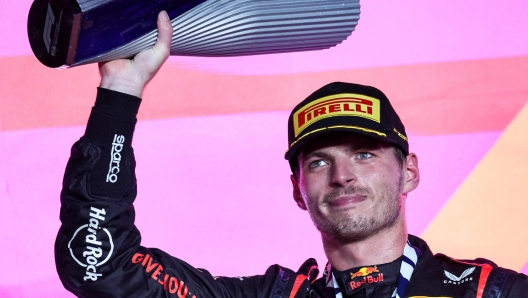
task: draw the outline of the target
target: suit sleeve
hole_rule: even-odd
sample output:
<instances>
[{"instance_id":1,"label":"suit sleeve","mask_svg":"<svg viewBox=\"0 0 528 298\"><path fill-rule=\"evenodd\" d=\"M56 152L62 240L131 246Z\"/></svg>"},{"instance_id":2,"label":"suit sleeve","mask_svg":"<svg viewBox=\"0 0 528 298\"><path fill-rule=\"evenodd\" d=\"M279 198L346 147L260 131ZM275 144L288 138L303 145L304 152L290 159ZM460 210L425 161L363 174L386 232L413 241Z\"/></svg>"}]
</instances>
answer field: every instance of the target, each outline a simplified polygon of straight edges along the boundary
<instances>
[{"instance_id":1,"label":"suit sleeve","mask_svg":"<svg viewBox=\"0 0 528 298\"><path fill-rule=\"evenodd\" d=\"M140 102L140 98L99 88L95 105L92 110L84 136L73 145L64 176L60 214L61 226L55 244L56 269L65 288L80 297L177 297L181 298L220 297L287 297L294 285L296 273L276 265L270 267L264 275L241 278L214 278L208 271L194 268L185 262L173 257L158 249L151 249L140 246L141 236L134 224L135 214L133 204L136 194L135 161L131 144Z\"/></svg>"},{"instance_id":2,"label":"suit sleeve","mask_svg":"<svg viewBox=\"0 0 528 298\"><path fill-rule=\"evenodd\" d=\"M502 296L500 297L523 298L528 298L528 276L524 274L520 273L518 274L514 274L513 283L509 291Z\"/></svg>"}]
</instances>

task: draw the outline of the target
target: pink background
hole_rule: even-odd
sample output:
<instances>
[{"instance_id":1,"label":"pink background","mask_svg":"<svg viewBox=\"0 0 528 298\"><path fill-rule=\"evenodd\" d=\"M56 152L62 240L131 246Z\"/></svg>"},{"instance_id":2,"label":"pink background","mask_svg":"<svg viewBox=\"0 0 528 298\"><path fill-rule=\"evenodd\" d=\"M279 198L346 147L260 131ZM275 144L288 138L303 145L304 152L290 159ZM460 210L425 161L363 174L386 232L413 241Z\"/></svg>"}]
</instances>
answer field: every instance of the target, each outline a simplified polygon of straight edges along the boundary
<instances>
[{"instance_id":1,"label":"pink background","mask_svg":"<svg viewBox=\"0 0 528 298\"><path fill-rule=\"evenodd\" d=\"M407 208L409 232L421 236L497 141L528 100L525 78L528 73L528 4L524 1L452 1L430 2L409 0L405 1L363 1L360 23L350 38L333 49L323 51L247 57L213 58L172 57L148 90L134 139L139 187L136 205L138 226L143 236L143 245L160 248L198 267L206 268L216 275L247 275L263 273L274 262L295 269L307 258L315 256L321 266L326 262L318 235L306 213L297 208L292 199L288 165L283 156L286 146L286 123L288 110L327 79L356 80L374 85L386 91L408 126L411 151L418 153L422 177L421 185L409 197ZM47 70L32 57L26 35L26 19L31 0L0 2L0 97L0 267L0 297L71 297L60 284L54 268L53 245L59 225L59 196L63 172L71 145L82 135L97 83L97 71L94 65L63 71ZM506 250L524 260L505 264L513 269L528 273L528 242L524 246ZM520 197L526 196L526 189L519 184ZM468 219L457 218L461 225ZM505 229L514 223L504 222ZM527 209L516 210L526 215Z\"/></svg>"}]
</instances>

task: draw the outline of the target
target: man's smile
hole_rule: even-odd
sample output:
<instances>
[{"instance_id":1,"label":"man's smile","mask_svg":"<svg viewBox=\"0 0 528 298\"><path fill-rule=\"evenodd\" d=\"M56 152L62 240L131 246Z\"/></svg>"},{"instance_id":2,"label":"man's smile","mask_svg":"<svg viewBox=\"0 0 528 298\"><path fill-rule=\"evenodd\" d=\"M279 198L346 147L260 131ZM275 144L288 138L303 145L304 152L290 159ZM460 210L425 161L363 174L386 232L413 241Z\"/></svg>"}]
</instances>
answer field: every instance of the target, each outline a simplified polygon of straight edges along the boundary
<instances>
[{"instance_id":1,"label":"man's smile","mask_svg":"<svg viewBox=\"0 0 528 298\"><path fill-rule=\"evenodd\" d=\"M368 198L367 197L362 195L343 195L336 198L330 200L326 203L331 207L341 207L359 203L364 201Z\"/></svg>"}]
</instances>

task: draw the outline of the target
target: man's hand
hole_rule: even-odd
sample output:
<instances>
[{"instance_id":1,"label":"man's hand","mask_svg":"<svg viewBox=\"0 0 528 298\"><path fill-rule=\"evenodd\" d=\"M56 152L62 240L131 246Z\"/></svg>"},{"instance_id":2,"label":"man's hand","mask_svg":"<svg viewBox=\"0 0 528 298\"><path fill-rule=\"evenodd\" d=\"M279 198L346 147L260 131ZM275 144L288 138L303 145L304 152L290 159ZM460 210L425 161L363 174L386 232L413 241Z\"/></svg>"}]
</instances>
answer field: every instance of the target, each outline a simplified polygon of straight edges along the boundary
<instances>
[{"instance_id":1,"label":"man's hand","mask_svg":"<svg viewBox=\"0 0 528 298\"><path fill-rule=\"evenodd\" d=\"M156 44L150 49L140 52L132 59L122 59L100 63L99 68L101 79L100 87L140 97L146 85L155 75L169 56L173 29L167 13L165 11L161 11L158 16L157 23L158 35Z\"/></svg>"}]
</instances>

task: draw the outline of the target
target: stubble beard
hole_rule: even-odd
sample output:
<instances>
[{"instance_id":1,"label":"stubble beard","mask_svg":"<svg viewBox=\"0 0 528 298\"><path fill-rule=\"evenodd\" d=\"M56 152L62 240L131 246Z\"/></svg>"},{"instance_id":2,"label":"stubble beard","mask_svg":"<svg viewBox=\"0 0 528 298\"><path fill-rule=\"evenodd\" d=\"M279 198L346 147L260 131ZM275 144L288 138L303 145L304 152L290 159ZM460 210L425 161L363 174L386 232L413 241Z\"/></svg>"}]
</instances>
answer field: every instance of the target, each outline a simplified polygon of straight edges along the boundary
<instances>
[{"instance_id":1,"label":"stubble beard","mask_svg":"<svg viewBox=\"0 0 528 298\"><path fill-rule=\"evenodd\" d=\"M349 214L331 217L323 214L318 206L312 206L310 213L311 218L317 228L321 233L325 237L349 243L363 240L381 231L394 226L398 221L400 217L402 206L400 195L403 184L400 176L396 186L392 186L386 185L380 195L380 208L377 214L369 218L369 217L362 214ZM324 197L322 201L324 204L341 195L361 195L370 196L371 192L368 189L359 187L348 187L350 188L335 189Z\"/></svg>"}]
</instances>

